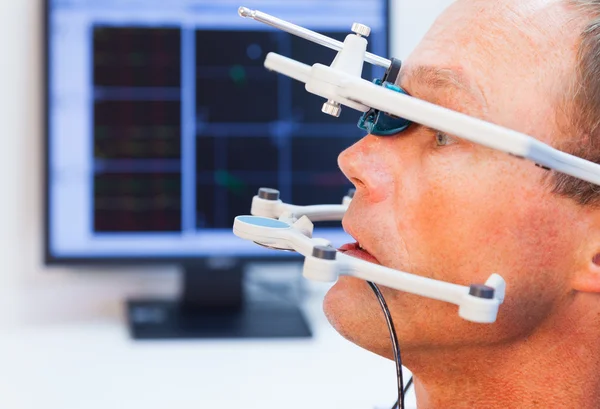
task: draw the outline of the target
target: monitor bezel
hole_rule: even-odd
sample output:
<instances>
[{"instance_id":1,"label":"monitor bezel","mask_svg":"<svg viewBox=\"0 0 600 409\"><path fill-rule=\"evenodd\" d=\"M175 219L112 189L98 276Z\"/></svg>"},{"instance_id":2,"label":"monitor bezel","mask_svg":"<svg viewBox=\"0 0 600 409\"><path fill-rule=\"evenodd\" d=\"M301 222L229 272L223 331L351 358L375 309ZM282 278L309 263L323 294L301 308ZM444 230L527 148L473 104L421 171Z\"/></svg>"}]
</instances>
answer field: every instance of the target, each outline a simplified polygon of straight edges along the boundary
<instances>
[{"instance_id":1,"label":"monitor bezel","mask_svg":"<svg viewBox=\"0 0 600 409\"><path fill-rule=\"evenodd\" d=\"M43 105L42 109L44 129L42 133L43 169L43 212L44 265L104 265L111 266L149 264L164 264L171 265L175 263L183 263L194 260L216 258L234 258L244 262L287 262L301 259L300 255L293 253L288 253L271 256L255 256L228 254L213 256L207 254L166 256L109 256L105 257L95 256L54 256L51 251L50 212L50 117L49 113L50 105L50 63L51 47L50 0L43 0L42 42L43 62ZM382 0L384 4L384 11L386 15L386 54L390 55L391 45L391 0Z\"/></svg>"}]
</instances>

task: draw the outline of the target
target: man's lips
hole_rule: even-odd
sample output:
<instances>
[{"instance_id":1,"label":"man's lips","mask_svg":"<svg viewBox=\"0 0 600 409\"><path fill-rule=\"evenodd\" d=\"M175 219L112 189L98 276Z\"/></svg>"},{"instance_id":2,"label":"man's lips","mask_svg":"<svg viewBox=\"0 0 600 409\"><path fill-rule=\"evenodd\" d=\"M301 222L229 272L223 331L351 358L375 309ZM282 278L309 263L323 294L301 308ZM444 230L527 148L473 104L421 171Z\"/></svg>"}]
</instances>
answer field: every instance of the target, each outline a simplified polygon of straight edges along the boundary
<instances>
[{"instance_id":1,"label":"man's lips","mask_svg":"<svg viewBox=\"0 0 600 409\"><path fill-rule=\"evenodd\" d=\"M359 243L349 243L339 247L338 251L352 257L358 258L376 264L380 264L378 260L372 255L359 247Z\"/></svg>"}]
</instances>

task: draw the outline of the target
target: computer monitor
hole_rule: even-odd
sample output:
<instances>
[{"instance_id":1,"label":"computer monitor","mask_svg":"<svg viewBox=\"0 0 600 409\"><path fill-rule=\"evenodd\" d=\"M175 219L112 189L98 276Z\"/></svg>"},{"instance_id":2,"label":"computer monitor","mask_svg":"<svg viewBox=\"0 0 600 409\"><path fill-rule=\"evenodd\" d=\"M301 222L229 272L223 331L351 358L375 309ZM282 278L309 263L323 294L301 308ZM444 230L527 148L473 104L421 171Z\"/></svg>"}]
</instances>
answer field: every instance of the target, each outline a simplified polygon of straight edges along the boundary
<instances>
[{"instance_id":1,"label":"computer monitor","mask_svg":"<svg viewBox=\"0 0 600 409\"><path fill-rule=\"evenodd\" d=\"M343 41L354 21L370 26L369 51L386 56L388 51L388 0L253 0L243 4L238 0L46 0L47 122L46 149L46 262L67 264L152 262L181 263L185 269L183 297L175 303L131 302L129 316L135 337L274 335L283 336L299 332L301 317L283 319L285 328L266 329L265 321L269 317L252 311L242 300L242 268L246 261L290 259L290 253L270 251L235 237L232 232L233 217L250 212L251 199L260 187L278 188L284 201L299 204L340 203L350 185L337 166L337 154L363 136L356 124L360 113L346 108L338 120L321 113L322 99L306 92L302 84L264 69L265 54L272 51L310 64L332 62L336 52L237 15L239 5L257 9ZM317 226L318 235L340 244L349 240L338 223ZM383 70L365 64L364 78L382 77Z\"/></svg>"}]
</instances>

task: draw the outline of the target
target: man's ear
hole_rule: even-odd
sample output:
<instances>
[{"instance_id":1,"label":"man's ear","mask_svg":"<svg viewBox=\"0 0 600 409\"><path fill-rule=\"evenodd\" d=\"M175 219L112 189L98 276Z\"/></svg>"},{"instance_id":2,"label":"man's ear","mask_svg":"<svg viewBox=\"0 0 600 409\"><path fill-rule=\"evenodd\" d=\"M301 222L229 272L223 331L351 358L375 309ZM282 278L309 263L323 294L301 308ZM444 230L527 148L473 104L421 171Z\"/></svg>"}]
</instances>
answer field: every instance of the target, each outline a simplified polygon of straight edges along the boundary
<instances>
[{"instance_id":1,"label":"man's ear","mask_svg":"<svg viewBox=\"0 0 600 409\"><path fill-rule=\"evenodd\" d=\"M593 226L591 226L584 239L584 243L580 252L579 259L577 263L578 267L574 273L572 283L572 288L577 291L591 293L600 293L600 216L595 215L592 219Z\"/></svg>"},{"instance_id":2,"label":"man's ear","mask_svg":"<svg viewBox=\"0 0 600 409\"><path fill-rule=\"evenodd\" d=\"M581 292L596 293L600 293L600 249L598 249L598 254L592 257L588 263L583 265L583 270L578 271L575 275L572 284L573 289Z\"/></svg>"}]
</instances>

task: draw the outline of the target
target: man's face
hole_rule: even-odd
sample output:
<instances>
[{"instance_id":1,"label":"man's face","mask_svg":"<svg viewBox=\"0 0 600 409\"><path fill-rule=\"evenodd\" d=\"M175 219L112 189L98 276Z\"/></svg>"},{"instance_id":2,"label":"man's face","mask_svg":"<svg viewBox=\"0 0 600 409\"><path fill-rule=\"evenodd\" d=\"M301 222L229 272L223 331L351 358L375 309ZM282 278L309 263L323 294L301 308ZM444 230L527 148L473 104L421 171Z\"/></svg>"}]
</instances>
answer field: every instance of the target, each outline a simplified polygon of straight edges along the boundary
<instances>
[{"instance_id":1,"label":"man's face","mask_svg":"<svg viewBox=\"0 0 600 409\"><path fill-rule=\"evenodd\" d=\"M339 158L340 167L358 190L343 222L345 230L383 265L427 277L467 286L473 283L484 283L493 272L502 275L507 283L506 301L501 307L497 323L492 325L474 324L459 318L456 306L388 289L382 289L392 312L404 353L426 350L509 342L529 334L570 295L569 276L577 260L575 252L580 242L581 223L577 222L577 207L568 200L552 195L542 180L545 171L526 161L414 124L410 129L394 137L366 137L342 153ZM555 109L575 64L578 26L573 20L574 13L560 1L524 0L493 1L485 0L458 0L442 15L403 66L400 85L415 97L528 134L549 143L560 137ZM382 355L391 356L387 328L373 293L363 281L342 277L326 296L325 311L330 321L342 335L362 346Z\"/></svg>"}]
</instances>

